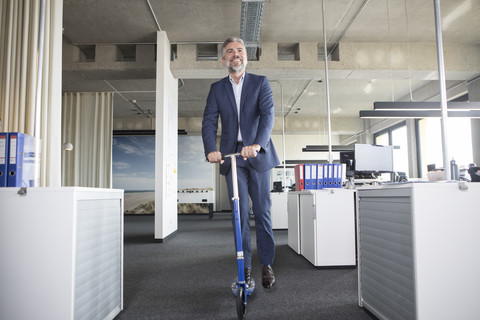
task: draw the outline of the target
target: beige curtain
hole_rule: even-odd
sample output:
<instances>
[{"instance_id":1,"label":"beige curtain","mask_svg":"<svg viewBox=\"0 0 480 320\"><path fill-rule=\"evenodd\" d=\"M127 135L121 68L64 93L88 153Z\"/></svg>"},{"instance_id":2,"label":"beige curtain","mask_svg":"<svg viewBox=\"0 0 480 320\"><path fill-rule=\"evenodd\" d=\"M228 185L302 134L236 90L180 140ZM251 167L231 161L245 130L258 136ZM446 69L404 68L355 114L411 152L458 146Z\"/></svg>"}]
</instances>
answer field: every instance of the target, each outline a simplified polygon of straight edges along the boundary
<instances>
[{"instance_id":1,"label":"beige curtain","mask_svg":"<svg viewBox=\"0 0 480 320\"><path fill-rule=\"evenodd\" d=\"M112 166L113 100L113 93L64 93L63 97L62 116L62 141L64 144L70 142L73 146L73 150L69 151L65 150L62 153L62 186L69 186L95 187L106 188L111 188Z\"/></svg>"},{"instance_id":2,"label":"beige curtain","mask_svg":"<svg viewBox=\"0 0 480 320\"><path fill-rule=\"evenodd\" d=\"M35 136L35 119L37 64L40 8L40 0L0 0L0 109L1 131L8 132L21 132ZM63 4L62 0L46 0L45 14L43 67L39 111L40 117L39 138L41 139L40 186L60 186L60 176L61 146L60 137L61 109L62 33Z\"/></svg>"}]
</instances>

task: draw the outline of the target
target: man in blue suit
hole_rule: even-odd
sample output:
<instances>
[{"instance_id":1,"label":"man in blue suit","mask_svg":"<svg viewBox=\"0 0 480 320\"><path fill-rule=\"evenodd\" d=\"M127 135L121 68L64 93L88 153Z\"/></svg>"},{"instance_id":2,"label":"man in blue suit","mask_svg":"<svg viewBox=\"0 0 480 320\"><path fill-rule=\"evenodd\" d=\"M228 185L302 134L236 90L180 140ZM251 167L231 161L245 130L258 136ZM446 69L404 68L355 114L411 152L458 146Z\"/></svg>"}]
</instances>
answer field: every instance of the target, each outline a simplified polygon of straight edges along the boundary
<instances>
[{"instance_id":1,"label":"man in blue suit","mask_svg":"<svg viewBox=\"0 0 480 320\"><path fill-rule=\"evenodd\" d=\"M251 249L249 215L250 214L249 195L252 201L252 208L255 218L255 226L257 242L257 250L262 269L262 285L268 289L276 283L272 267L275 250L270 214L271 203L270 194L270 170L279 164L279 160L270 136L274 123L274 106L271 88L267 77L246 73L247 57L246 49L242 38L230 37L222 44L222 63L228 69L229 75L212 85L207 100L202 123L202 136L207 160L212 163L220 163L220 174L225 175L230 198L233 198L232 177L230 165L230 159L222 160L222 155L240 152L241 156L237 161L237 169L240 204L240 216L245 267L245 278L249 286L251 278ZM221 132L220 147L218 150L216 143L219 115L221 120Z\"/></svg>"}]
</instances>

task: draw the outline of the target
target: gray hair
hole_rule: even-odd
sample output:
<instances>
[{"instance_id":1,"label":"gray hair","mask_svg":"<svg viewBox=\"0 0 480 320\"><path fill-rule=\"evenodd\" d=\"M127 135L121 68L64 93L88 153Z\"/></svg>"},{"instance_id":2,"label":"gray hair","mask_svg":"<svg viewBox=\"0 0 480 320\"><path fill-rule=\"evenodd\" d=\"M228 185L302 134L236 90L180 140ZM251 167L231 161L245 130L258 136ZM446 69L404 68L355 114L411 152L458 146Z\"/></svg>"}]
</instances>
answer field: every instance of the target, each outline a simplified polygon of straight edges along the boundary
<instances>
[{"instance_id":1,"label":"gray hair","mask_svg":"<svg viewBox=\"0 0 480 320\"><path fill-rule=\"evenodd\" d=\"M229 43L234 42L238 42L242 44L245 48L245 45L243 39L239 37L230 37L226 39L222 45L221 49L222 53L222 58L226 57L225 56L226 51L225 48Z\"/></svg>"}]
</instances>

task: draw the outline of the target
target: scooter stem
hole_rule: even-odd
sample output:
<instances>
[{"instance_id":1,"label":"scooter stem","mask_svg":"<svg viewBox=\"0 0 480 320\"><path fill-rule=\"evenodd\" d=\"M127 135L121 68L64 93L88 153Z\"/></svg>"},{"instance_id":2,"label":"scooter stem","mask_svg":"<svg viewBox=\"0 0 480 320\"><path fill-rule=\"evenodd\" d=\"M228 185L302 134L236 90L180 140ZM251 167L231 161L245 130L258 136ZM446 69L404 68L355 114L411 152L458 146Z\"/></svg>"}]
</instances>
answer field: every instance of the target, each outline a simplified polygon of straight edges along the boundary
<instances>
[{"instance_id":1,"label":"scooter stem","mask_svg":"<svg viewBox=\"0 0 480 320\"><path fill-rule=\"evenodd\" d=\"M237 199L239 199L238 188L237 174L236 157L240 155L240 153L233 153L235 154L231 154L225 155L225 158L230 157L231 159L232 178L233 192L233 196L232 200Z\"/></svg>"}]
</instances>

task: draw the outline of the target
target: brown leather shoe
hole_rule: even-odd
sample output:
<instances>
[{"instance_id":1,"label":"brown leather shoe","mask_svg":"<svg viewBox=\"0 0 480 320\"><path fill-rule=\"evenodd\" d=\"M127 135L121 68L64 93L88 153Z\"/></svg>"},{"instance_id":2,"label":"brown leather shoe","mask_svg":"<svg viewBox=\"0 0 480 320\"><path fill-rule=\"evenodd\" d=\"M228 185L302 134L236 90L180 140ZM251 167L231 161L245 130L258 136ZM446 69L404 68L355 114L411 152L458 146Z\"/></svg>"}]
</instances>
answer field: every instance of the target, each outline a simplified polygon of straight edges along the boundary
<instances>
[{"instance_id":1,"label":"brown leather shoe","mask_svg":"<svg viewBox=\"0 0 480 320\"><path fill-rule=\"evenodd\" d=\"M272 267L269 265L264 265L262 269L262 286L267 289L272 287L275 283L275 278Z\"/></svg>"},{"instance_id":2,"label":"brown leather shoe","mask_svg":"<svg viewBox=\"0 0 480 320\"><path fill-rule=\"evenodd\" d=\"M245 268L244 270L245 278L245 282L248 288L249 286L250 288L251 282L251 268Z\"/></svg>"}]
</instances>

